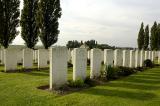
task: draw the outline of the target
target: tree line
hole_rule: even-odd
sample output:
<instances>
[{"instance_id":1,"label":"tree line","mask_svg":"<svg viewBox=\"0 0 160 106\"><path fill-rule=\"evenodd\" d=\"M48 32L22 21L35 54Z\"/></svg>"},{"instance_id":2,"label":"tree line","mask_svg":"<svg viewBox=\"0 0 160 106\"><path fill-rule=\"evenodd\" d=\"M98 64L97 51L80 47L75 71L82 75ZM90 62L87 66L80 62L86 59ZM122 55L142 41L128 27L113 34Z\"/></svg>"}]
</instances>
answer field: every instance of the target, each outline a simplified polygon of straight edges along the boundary
<instances>
[{"instance_id":1,"label":"tree line","mask_svg":"<svg viewBox=\"0 0 160 106\"><path fill-rule=\"evenodd\" d=\"M138 49L140 50L144 49L142 50L149 50L147 49L155 50L159 50L160 48L160 24L159 24L155 21L152 27L151 28L150 30L149 25L146 25L144 29L144 23L142 22L139 32L137 41L138 45Z\"/></svg>"},{"instance_id":2,"label":"tree line","mask_svg":"<svg viewBox=\"0 0 160 106\"><path fill-rule=\"evenodd\" d=\"M68 49L70 48L71 49L78 48L82 46L82 45L86 45L88 48L89 49L98 48L103 50L106 49L115 49L114 45L113 47L108 45L109 44L97 44L99 43L95 40L81 41L80 42L76 40L72 40L74 41L68 41L66 45Z\"/></svg>"},{"instance_id":3,"label":"tree line","mask_svg":"<svg viewBox=\"0 0 160 106\"><path fill-rule=\"evenodd\" d=\"M40 39L42 43L46 50L47 49L55 43L56 43L58 39L58 35L60 31L58 30L59 24L58 20L61 16L62 12L60 5L60 0L23 0L23 8L20 17L20 8L19 10L20 4L20 0L0 0L0 43L4 48L8 48L9 44L12 43L12 42L19 33L17 30L17 27L21 26L22 31L21 32L21 36L24 41L26 46L31 49L35 49L34 48L37 43L39 38L41 38Z\"/></svg>"}]
</instances>

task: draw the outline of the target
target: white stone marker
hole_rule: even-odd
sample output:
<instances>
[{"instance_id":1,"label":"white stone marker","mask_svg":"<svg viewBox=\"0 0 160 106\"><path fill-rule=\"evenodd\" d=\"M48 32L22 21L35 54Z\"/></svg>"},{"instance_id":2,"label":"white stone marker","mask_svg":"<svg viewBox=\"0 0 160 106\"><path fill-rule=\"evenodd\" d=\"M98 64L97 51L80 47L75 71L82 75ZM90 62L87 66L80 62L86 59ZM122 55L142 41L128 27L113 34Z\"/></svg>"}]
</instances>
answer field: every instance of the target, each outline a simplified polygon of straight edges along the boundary
<instances>
[{"instance_id":1,"label":"white stone marker","mask_svg":"<svg viewBox=\"0 0 160 106\"><path fill-rule=\"evenodd\" d=\"M33 62L35 59L35 50L33 50Z\"/></svg>"},{"instance_id":2,"label":"white stone marker","mask_svg":"<svg viewBox=\"0 0 160 106\"><path fill-rule=\"evenodd\" d=\"M17 49L17 57L16 55L17 59L17 63L22 63L23 61L22 62L23 58L23 51L21 49Z\"/></svg>"},{"instance_id":3,"label":"white stone marker","mask_svg":"<svg viewBox=\"0 0 160 106\"><path fill-rule=\"evenodd\" d=\"M87 50L83 48L76 48L78 49L74 49L73 54L74 54L73 59L73 79L74 81L80 79L85 80L86 76L87 64Z\"/></svg>"},{"instance_id":4,"label":"white stone marker","mask_svg":"<svg viewBox=\"0 0 160 106\"><path fill-rule=\"evenodd\" d=\"M101 51L101 62L104 62L104 51Z\"/></svg>"},{"instance_id":5,"label":"white stone marker","mask_svg":"<svg viewBox=\"0 0 160 106\"><path fill-rule=\"evenodd\" d=\"M130 55L129 50L123 50L123 67L129 67L130 57Z\"/></svg>"},{"instance_id":6,"label":"white stone marker","mask_svg":"<svg viewBox=\"0 0 160 106\"><path fill-rule=\"evenodd\" d=\"M150 50L149 52L148 59L151 60L152 56L152 52Z\"/></svg>"},{"instance_id":7,"label":"white stone marker","mask_svg":"<svg viewBox=\"0 0 160 106\"><path fill-rule=\"evenodd\" d=\"M63 85L67 83L67 65L68 55L67 48L65 47L52 47L54 48L50 48L50 89L53 89L53 87L57 88L62 86Z\"/></svg>"},{"instance_id":8,"label":"white stone marker","mask_svg":"<svg viewBox=\"0 0 160 106\"><path fill-rule=\"evenodd\" d=\"M10 71L12 71L13 69L13 71L17 69L17 59L16 55L17 57L17 52L15 48L7 48L9 49L4 49L4 60L5 68L5 72Z\"/></svg>"},{"instance_id":9,"label":"white stone marker","mask_svg":"<svg viewBox=\"0 0 160 106\"><path fill-rule=\"evenodd\" d=\"M105 49L104 52L104 64L108 66L113 66L114 64L114 50L109 49Z\"/></svg>"},{"instance_id":10,"label":"white stone marker","mask_svg":"<svg viewBox=\"0 0 160 106\"><path fill-rule=\"evenodd\" d=\"M35 63L38 63L38 50L34 50L35 55L34 56L35 58L34 59Z\"/></svg>"},{"instance_id":11,"label":"white stone marker","mask_svg":"<svg viewBox=\"0 0 160 106\"><path fill-rule=\"evenodd\" d=\"M68 53L68 62L70 62L72 58L71 56L71 52L69 48Z\"/></svg>"},{"instance_id":12,"label":"white stone marker","mask_svg":"<svg viewBox=\"0 0 160 106\"><path fill-rule=\"evenodd\" d=\"M122 50L117 49L117 50L114 51L114 66L122 66L123 64L123 57Z\"/></svg>"},{"instance_id":13,"label":"white stone marker","mask_svg":"<svg viewBox=\"0 0 160 106\"><path fill-rule=\"evenodd\" d=\"M0 56L1 60L1 64L4 64L4 49L1 49L1 58Z\"/></svg>"},{"instance_id":14,"label":"white stone marker","mask_svg":"<svg viewBox=\"0 0 160 106\"><path fill-rule=\"evenodd\" d=\"M141 51L137 50L135 52L135 65L136 69L138 67L140 67L140 52Z\"/></svg>"},{"instance_id":15,"label":"white stone marker","mask_svg":"<svg viewBox=\"0 0 160 106\"><path fill-rule=\"evenodd\" d=\"M135 51L134 50L130 50L130 58L129 67L131 68L135 68Z\"/></svg>"},{"instance_id":16,"label":"white stone marker","mask_svg":"<svg viewBox=\"0 0 160 106\"><path fill-rule=\"evenodd\" d=\"M151 61L154 62L155 56L155 51L151 51Z\"/></svg>"},{"instance_id":17,"label":"white stone marker","mask_svg":"<svg viewBox=\"0 0 160 106\"><path fill-rule=\"evenodd\" d=\"M158 64L160 64L160 51L157 51L158 59Z\"/></svg>"},{"instance_id":18,"label":"white stone marker","mask_svg":"<svg viewBox=\"0 0 160 106\"><path fill-rule=\"evenodd\" d=\"M147 55L149 55L149 51L145 51L145 60L147 60L149 56Z\"/></svg>"},{"instance_id":19,"label":"white stone marker","mask_svg":"<svg viewBox=\"0 0 160 106\"><path fill-rule=\"evenodd\" d=\"M74 58L73 60L74 57L74 50L71 50L71 61L72 65L73 63Z\"/></svg>"},{"instance_id":20,"label":"white stone marker","mask_svg":"<svg viewBox=\"0 0 160 106\"><path fill-rule=\"evenodd\" d=\"M38 68L44 68L48 67L47 60L48 62L49 55L49 51L45 49L39 49L38 52Z\"/></svg>"},{"instance_id":21,"label":"white stone marker","mask_svg":"<svg viewBox=\"0 0 160 106\"><path fill-rule=\"evenodd\" d=\"M144 50L141 50L140 53L140 67L143 67L144 60L145 56L145 54Z\"/></svg>"},{"instance_id":22,"label":"white stone marker","mask_svg":"<svg viewBox=\"0 0 160 106\"><path fill-rule=\"evenodd\" d=\"M87 59L91 59L91 50L87 51L88 55L87 54Z\"/></svg>"},{"instance_id":23,"label":"white stone marker","mask_svg":"<svg viewBox=\"0 0 160 106\"><path fill-rule=\"evenodd\" d=\"M101 64L101 56L102 54L100 49L92 49L91 52L91 65L90 63L91 67L90 76L91 79L96 78L100 76Z\"/></svg>"},{"instance_id":24,"label":"white stone marker","mask_svg":"<svg viewBox=\"0 0 160 106\"><path fill-rule=\"evenodd\" d=\"M23 50L23 68L27 68L25 69L29 68L27 69L33 68L33 50L28 48L24 49Z\"/></svg>"}]
</instances>

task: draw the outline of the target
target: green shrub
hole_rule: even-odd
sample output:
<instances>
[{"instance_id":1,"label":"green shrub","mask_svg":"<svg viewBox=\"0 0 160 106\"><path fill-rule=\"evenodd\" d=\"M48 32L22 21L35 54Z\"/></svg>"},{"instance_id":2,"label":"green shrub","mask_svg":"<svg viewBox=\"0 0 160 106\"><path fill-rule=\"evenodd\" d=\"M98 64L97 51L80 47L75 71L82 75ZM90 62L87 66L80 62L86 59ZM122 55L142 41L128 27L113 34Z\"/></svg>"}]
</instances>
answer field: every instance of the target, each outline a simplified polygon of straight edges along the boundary
<instances>
[{"instance_id":1,"label":"green shrub","mask_svg":"<svg viewBox=\"0 0 160 106\"><path fill-rule=\"evenodd\" d=\"M90 65L90 59L87 59L87 65Z\"/></svg>"},{"instance_id":2,"label":"green shrub","mask_svg":"<svg viewBox=\"0 0 160 106\"><path fill-rule=\"evenodd\" d=\"M81 79L79 79L75 81L71 80L70 80L68 85L70 86L68 87L79 88L86 86L85 85L84 81Z\"/></svg>"},{"instance_id":3,"label":"green shrub","mask_svg":"<svg viewBox=\"0 0 160 106\"><path fill-rule=\"evenodd\" d=\"M124 76L128 76L136 72L133 68L121 67L116 67L106 66L105 69L105 76L107 79L108 80L113 80Z\"/></svg>"},{"instance_id":4,"label":"green shrub","mask_svg":"<svg viewBox=\"0 0 160 106\"><path fill-rule=\"evenodd\" d=\"M148 67L152 68L153 66L153 64L151 60L148 59L144 61L144 67Z\"/></svg>"},{"instance_id":5,"label":"green shrub","mask_svg":"<svg viewBox=\"0 0 160 106\"><path fill-rule=\"evenodd\" d=\"M87 77L84 82L86 84L92 87L96 85L97 85L95 81L91 79L89 78L91 77Z\"/></svg>"},{"instance_id":6,"label":"green shrub","mask_svg":"<svg viewBox=\"0 0 160 106\"><path fill-rule=\"evenodd\" d=\"M118 69L115 68L111 66L106 66L105 69L105 75L108 80L117 79L118 77Z\"/></svg>"},{"instance_id":7,"label":"green shrub","mask_svg":"<svg viewBox=\"0 0 160 106\"><path fill-rule=\"evenodd\" d=\"M123 67L119 67L118 76L128 76L136 72L133 68Z\"/></svg>"},{"instance_id":8,"label":"green shrub","mask_svg":"<svg viewBox=\"0 0 160 106\"><path fill-rule=\"evenodd\" d=\"M73 67L73 64L70 62L68 62L68 68Z\"/></svg>"}]
</instances>

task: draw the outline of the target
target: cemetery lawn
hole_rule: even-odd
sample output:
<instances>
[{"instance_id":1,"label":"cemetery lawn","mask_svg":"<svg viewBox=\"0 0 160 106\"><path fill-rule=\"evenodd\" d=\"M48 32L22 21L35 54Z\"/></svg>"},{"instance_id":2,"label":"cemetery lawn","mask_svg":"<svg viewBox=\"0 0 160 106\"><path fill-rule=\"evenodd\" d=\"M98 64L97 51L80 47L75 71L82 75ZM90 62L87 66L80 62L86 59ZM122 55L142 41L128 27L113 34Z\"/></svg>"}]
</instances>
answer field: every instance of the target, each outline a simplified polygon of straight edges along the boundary
<instances>
[{"instance_id":1,"label":"cemetery lawn","mask_svg":"<svg viewBox=\"0 0 160 106\"><path fill-rule=\"evenodd\" d=\"M49 70L27 72L19 73L6 73L0 72L0 106L160 106L160 67L156 67L158 68L149 69L143 72L140 72L136 74L118 80L112 81L109 82L104 85L94 87L77 92L62 96L55 94L55 93L43 90L38 89L36 88L43 85L47 85L49 81ZM72 73L72 69L70 69L69 74L69 79L71 79Z\"/></svg>"}]
</instances>

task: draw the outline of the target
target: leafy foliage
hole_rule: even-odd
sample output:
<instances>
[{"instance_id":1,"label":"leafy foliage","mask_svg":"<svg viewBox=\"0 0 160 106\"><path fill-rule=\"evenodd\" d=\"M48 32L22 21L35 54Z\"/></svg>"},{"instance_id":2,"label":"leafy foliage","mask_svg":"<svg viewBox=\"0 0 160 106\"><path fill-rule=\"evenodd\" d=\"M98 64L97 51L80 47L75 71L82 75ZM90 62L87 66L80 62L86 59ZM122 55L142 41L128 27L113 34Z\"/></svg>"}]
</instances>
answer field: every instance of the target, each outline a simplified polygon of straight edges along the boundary
<instances>
[{"instance_id":1,"label":"leafy foliage","mask_svg":"<svg viewBox=\"0 0 160 106\"><path fill-rule=\"evenodd\" d=\"M19 0L0 0L0 43L4 48L8 48L9 44L12 43L12 42L18 34L18 31L16 29L19 25L19 20L18 18L20 14L19 8L20 2Z\"/></svg>"},{"instance_id":2,"label":"leafy foliage","mask_svg":"<svg viewBox=\"0 0 160 106\"><path fill-rule=\"evenodd\" d=\"M36 13L38 6L38 0L24 0L24 6L22 12L21 18L21 22L22 30L21 35L23 39L26 43L25 43L29 49L30 47L32 50L38 41L38 28L36 22Z\"/></svg>"},{"instance_id":3,"label":"leafy foliage","mask_svg":"<svg viewBox=\"0 0 160 106\"><path fill-rule=\"evenodd\" d=\"M57 42L58 38L59 30L58 31L59 24L58 20L61 16L61 13L60 0L40 0L38 8L39 12L38 10L38 16L37 18L38 22L37 22L40 27L40 35L39 35L42 42L45 48L48 49L48 47L52 46L53 44Z\"/></svg>"},{"instance_id":4,"label":"leafy foliage","mask_svg":"<svg viewBox=\"0 0 160 106\"><path fill-rule=\"evenodd\" d=\"M157 26L157 22L155 22L151 29L151 34L150 41L151 39L150 45L151 43L151 49L154 50L158 50L158 33Z\"/></svg>"},{"instance_id":5,"label":"leafy foliage","mask_svg":"<svg viewBox=\"0 0 160 106\"><path fill-rule=\"evenodd\" d=\"M137 71L132 68L124 67L116 67L106 66L105 69L105 75L108 80L113 80L121 77L130 75L136 72Z\"/></svg>"},{"instance_id":6,"label":"leafy foliage","mask_svg":"<svg viewBox=\"0 0 160 106\"><path fill-rule=\"evenodd\" d=\"M66 44L67 48L71 48L71 49L75 48L79 48L81 45L81 43L76 40L72 40L74 41L68 41L67 46Z\"/></svg>"},{"instance_id":7,"label":"leafy foliage","mask_svg":"<svg viewBox=\"0 0 160 106\"><path fill-rule=\"evenodd\" d=\"M89 40L84 43L91 49L96 48L98 43L96 42L98 41L93 40Z\"/></svg>"},{"instance_id":8,"label":"leafy foliage","mask_svg":"<svg viewBox=\"0 0 160 106\"><path fill-rule=\"evenodd\" d=\"M80 87L84 87L85 85L84 81L81 79L77 79L76 81L70 80L69 83L69 87L80 88Z\"/></svg>"},{"instance_id":9,"label":"leafy foliage","mask_svg":"<svg viewBox=\"0 0 160 106\"><path fill-rule=\"evenodd\" d=\"M142 21L141 27L139 32L137 41L138 43L138 49L141 49L139 50L143 49L144 45L144 25Z\"/></svg>"},{"instance_id":10,"label":"leafy foliage","mask_svg":"<svg viewBox=\"0 0 160 106\"><path fill-rule=\"evenodd\" d=\"M151 60L148 59L144 61L144 65L145 67L149 67L152 68L153 66L153 64Z\"/></svg>"},{"instance_id":11,"label":"leafy foliage","mask_svg":"<svg viewBox=\"0 0 160 106\"><path fill-rule=\"evenodd\" d=\"M149 45L149 25L147 25L145 29L144 38L144 50L147 50Z\"/></svg>"}]
</instances>

